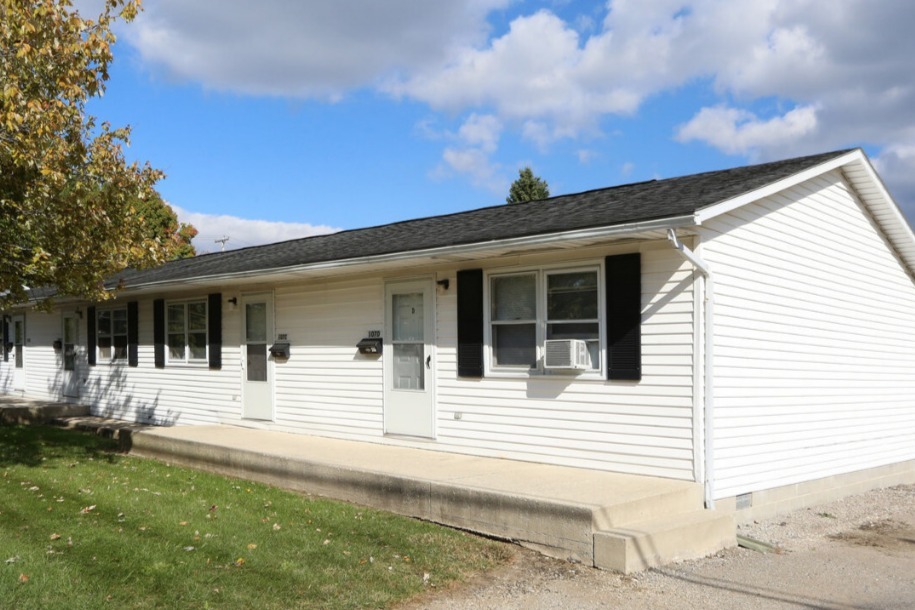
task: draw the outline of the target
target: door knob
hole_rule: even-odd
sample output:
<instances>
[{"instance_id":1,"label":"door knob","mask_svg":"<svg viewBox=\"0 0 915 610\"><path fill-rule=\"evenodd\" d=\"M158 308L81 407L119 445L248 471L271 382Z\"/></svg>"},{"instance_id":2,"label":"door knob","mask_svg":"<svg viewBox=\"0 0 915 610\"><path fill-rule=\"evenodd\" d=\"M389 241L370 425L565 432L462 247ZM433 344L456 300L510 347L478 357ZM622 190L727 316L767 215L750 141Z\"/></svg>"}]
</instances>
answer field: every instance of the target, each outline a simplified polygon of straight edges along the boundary
<instances>
[{"instance_id":1,"label":"door knob","mask_svg":"<svg viewBox=\"0 0 915 610\"><path fill-rule=\"evenodd\" d=\"M427 369L430 369L431 367L431 355L428 355L426 361L426 365Z\"/></svg>"}]
</instances>

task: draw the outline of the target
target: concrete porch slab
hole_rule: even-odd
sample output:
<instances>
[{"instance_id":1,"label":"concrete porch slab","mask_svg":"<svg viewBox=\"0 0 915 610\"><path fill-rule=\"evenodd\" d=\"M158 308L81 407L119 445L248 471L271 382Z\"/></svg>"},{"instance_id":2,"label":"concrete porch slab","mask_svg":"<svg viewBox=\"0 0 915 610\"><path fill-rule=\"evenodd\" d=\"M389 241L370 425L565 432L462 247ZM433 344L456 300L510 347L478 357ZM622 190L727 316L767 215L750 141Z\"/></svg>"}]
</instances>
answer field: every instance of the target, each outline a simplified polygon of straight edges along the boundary
<instances>
[{"instance_id":1,"label":"concrete porch slab","mask_svg":"<svg viewBox=\"0 0 915 610\"><path fill-rule=\"evenodd\" d=\"M0 424L10 424L40 422L45 422L64 417L76 417L89 415L90 410L88 406L63 402L35 400L11 395L2 395L0 399Z\"/></svg>"},{"instance_id":2,"label":"concrete porch slab","mask_svg":"<svg viewBox=\"0 0 915 610\"><path fill-rule=\"evenodd\" d=\"M238 477L252 479L303 492L349 501L521 543L545 554L608 569L637 570L680 558L708 554L735 543L733 520L726 523L715 512L702 510L702 488L696 483L502 459L471 456L367 442L350 441L225 425L152 427L88 416L48 415L57 409L55 403L41 404L34 402L23 406L39 423L54 419L60 425L95 430L107 436L115 436L133 454ZM707 518L718 522L711 540L701 540L704 528L697 526ZM646 558L644 543L635 544L635 539L648 541L660 551ZM668 523L679 524L681 515L691 515L688 527L669 527ZM7 407L5 397L0 397L0 412ZM697 532L697 536L684 535L684 530Z\"/></svg>"}]
</instances>

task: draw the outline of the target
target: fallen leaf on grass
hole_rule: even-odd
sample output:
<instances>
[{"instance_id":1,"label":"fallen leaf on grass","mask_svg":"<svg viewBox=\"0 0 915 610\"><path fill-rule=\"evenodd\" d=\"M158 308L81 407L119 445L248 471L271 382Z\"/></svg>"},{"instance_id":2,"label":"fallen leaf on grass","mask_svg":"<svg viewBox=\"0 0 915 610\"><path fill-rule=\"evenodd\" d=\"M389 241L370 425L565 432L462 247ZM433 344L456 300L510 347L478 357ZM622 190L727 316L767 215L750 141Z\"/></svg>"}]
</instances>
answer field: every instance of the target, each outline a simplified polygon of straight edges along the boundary
<instances>
[{"instance_id":1,"label":"fallen leaf on grass","mask_svg":"<svg viewBox=\"0 0 915 610\"><path fill-rule=\"evenodd\" d=\"M236 567L240 567L244 565L245 563L245 559L240 557L232 564L236 566Z\"/></svg>"},{"instance_id":2,"label":"fallen leaf on grass","mask_svg":"<svg viewBox=\"0 0 915 610\"><path fill-rule=\"evenodd\" d=\"M20 560L20 556L13 556L15 557L11 557L6 560L5 561L6 564L11 564L16 562Z\"/></svg>"},{"instance_id":3,"label":"fallen leaf on grass","mask_svg":"<svg viewBox=\"0 0 915 610\"><path fill-rule=\"evenodd\" d=\"M281 529L281 527L278 523L274 523L272 528L273 528L274 531L277 531Z\"/></svg>"},{"instance_id":4,"label":"fallen leaf on grass","mask_svg":"<svg viewBox=\"0 0 915 610\"><path fill-rule=\"evenodd\" d=\"M81 514L87 514L95 510L96 506L97 505L90 505L92 506L88 506L81 509Z\"/></svg>"},{"instance_id":5,"label":"fallen leaf on grass","mask_svg":"<svg viewBox=\"0 0 915 610\"><path fill-rule=\"evenodd\" d=\"M195 550L195 547L193 546L187 546L183 547L184 552L185 551L190 552Z\"/></svg>"},{"instance_id":6,"label":"fallen leaf on grass","mask_svg":"<svg viewBox=\"0 0 915 610\"><path fill-rule=\"evenodd\" d=\"M19 583L22 584L26 583L29 581L29 577L23 573L20 573L20 574L18 578Z\"/></svg>"},{"instance_id":7,"label":"fallen leaf on grass","mask_svg":"<svg viewBox=\"0 0 915 610\"><path fill-rule=\"evenodd\" d=\"M183 526L187 526L188 524L188 522L186 521L182 521L178 523L180 524L178 525Z\"/></svg>"},{"instance_id":8,"label":"fallen leaf on grass","mask_svg":"<svg viewBox=\"0 0 915 610\"><path fill-rule=\"evenodd\" d=\"M49 536L52 541L57 540L61 538L61 535L57 533L53 533Z\"/></svg>"},{"instance_id":9,"label":"fallen leaf on grass","mask_svg":"<svg viewBox=\"0 0 915 610\"><path fill-rule=\"evenodd\" d=\"M257 544L253 543L251 543L247 545L247 549L249 550L253 550L257 548Z\"/></svg>"}]
</instances>

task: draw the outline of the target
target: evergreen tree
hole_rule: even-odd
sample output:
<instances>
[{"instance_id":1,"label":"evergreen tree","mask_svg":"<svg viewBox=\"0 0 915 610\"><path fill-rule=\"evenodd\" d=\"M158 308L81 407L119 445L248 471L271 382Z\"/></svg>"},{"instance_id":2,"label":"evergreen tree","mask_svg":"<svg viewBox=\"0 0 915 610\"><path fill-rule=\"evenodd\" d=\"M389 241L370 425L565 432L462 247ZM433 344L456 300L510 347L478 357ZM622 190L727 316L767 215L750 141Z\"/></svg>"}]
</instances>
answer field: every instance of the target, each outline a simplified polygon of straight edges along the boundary
<instances>
[{"instance_id":1,"label":"evergreen tree","mask_svg":"<svg viewBox=\"0 0 915 610\"><path fill-rule=\"evenodd\" d=\"M547 182L539 177L534 175L530 167L527 166L519 171L519 178L514 181L511 186L509 195L506 199L506 203L519 203L544 199L550 196L549 188Z\"/></svg>"}]
</instances>

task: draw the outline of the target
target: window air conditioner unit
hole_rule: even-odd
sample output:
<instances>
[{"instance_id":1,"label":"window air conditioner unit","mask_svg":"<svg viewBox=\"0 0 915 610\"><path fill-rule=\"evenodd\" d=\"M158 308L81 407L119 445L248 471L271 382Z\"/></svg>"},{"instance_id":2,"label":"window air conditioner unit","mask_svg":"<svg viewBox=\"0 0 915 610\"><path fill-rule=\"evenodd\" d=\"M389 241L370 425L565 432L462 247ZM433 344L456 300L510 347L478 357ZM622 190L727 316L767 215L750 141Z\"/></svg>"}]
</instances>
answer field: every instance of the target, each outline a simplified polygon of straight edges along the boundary
<instances>
[{"instance_id":1,"label":"window air conditioner unit","mask_svg":"<svg viewBox=\"0 0 915 610\"><path fill-rule=\"evenodd\" d=\"M568 340L546 340L544 365L545 369L562 369L585 370L592 368L590 354L585 341L574 339Z\"/></svg>"}]
</instances>

